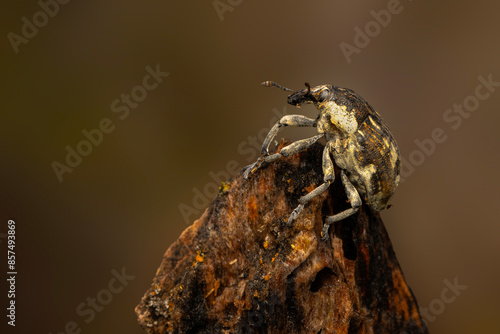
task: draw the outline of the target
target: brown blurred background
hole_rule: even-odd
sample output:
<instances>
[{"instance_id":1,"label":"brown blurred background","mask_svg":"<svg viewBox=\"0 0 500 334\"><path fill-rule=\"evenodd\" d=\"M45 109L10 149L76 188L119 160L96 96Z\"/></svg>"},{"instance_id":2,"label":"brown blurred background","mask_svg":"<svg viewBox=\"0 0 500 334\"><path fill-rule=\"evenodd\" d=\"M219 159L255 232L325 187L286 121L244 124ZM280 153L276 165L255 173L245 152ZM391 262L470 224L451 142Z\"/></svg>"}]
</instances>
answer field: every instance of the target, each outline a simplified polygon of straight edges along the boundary
<instances>
[{"instance_id":1,"label":"brown blurred background","mask_svg":"<svg viewBox=\"0 0 500 334\"><path fill-rule=\"evenodd\" d=\"M83 333L142 333L133 310L150 284L165 250L201 212L194 206L195 192L209 192L213 174L227 171L227 162L236 161L238 169L254 160L248 136L255 136L275 118L274 107L283 113L287 93L258 85L268 79L298 90L306 80L313 85L329 83L354 89L382 114L397 138L403 158L419 161L417 140L429 139L435 127L443 129L447 139L422 159L398 189L391 209L381 213L405 275L422 308L428 308L430 333L499 333L499 218L494 212L499 202L498 162L500 86L468 117L446 122L445 111L475 93L479 75L500 82L499 4L491 1L401 1L389 23L376 32L373 13L391 7L394 1L380 0L367 2L323 1L218 1L220 14L212 1L74 1L49 8L54 17L37 14L42 8L36 0L2 4L0 55L1 59L0 166L1 233L6 233L8 219L14 219L17 226L17 314L15 332L61 333L72 320ZM95 129L107 117L115 128L69 173L64 173L60 183L52 165L54 161L65 164L67 144L74 150L85 137L81 131ZM169 74L127 115L113 112L111 104L123 94L140 93L147 66L157 67ZM372 29L369 44L351 55L349 64L339 45L343 42L355 46L355 26L364 31L366 24ZM120 293L106 293L114 271L122 272L134 277ZM442 296L447 280L467 286L453 302L445 303ZM22 37L23 17L32 23L34 14L40 26L36 35L21 42L9 32ZM87 298L98 297L107 302L91 319ZM294 108L287 105L286 112L315 116L313 107ZM293 139L310 135L310 131L283 131L283 135ZM2 278L2 325L5 329L6 285ZM187 221L179 208L192 208ZM6 239L0 235L2 255L6 253ZM445 290L446 301L455 294Z\"/></svg>"}]
</instances>

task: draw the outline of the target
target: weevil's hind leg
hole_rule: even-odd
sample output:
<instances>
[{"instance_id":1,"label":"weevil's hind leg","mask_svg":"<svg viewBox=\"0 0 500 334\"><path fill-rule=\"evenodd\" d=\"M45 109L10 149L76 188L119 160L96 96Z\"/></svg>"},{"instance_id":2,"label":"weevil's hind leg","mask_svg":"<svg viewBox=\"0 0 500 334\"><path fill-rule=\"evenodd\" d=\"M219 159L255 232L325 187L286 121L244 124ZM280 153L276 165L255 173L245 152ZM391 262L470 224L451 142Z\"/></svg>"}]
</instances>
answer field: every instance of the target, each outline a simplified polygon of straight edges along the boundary
<instances>
[{"instance_id":1,"label":"weevil's hind leg","mask_svg":"<svg viewBox=\"0 0 500 334\"><path fill-rule=\"evenodd\" d=\"M306 127L312 127L316 126L316 120L300 115L286 115L281 118L273 127L269 132L266 137L264 141L261 149L261 153L263 156L259 157L256 162L252 164L245 167L244 170L243 176L246 180L251 172L252 173L259 168L260 168L263 163L269 161L265 161L265 157L269 154L269 146L281 127L291 126Z\"/></svg>"},{"instance_id":2,"label":"weevil's hind leg","mask_svg":"<svg viewBox=\"0 0 500 334\"><path fill-rule=\"evenodd\" d=\"M324 175L324 183L317 187L307 194L299 199L300 204L294 209L289 218L287 223L288 227L298 216L304 208L305 204L315 197L321 194L328 189L328 188L333 182L335 178L334 167L330 154L332 147L328 142L323 151L322 167Z\"/></svg>"},{"instance_id":3,"label":"weevil's hind leg","mask_svg":"<svg viewBox=\"0 0 500 334\"><path fill-rule=\"evenodd\" d=\"M345 173L342 169L341 173L341 177L349 202L350 200L351 208L347 209L342 212L326 218L326 222L323 227L322 234L323 240L328 240L329 236L329 226L333 223L344 219L356 213L359 209L362 203L361 199L358 192L345 174Z\"/></svg>"}]
</instances>

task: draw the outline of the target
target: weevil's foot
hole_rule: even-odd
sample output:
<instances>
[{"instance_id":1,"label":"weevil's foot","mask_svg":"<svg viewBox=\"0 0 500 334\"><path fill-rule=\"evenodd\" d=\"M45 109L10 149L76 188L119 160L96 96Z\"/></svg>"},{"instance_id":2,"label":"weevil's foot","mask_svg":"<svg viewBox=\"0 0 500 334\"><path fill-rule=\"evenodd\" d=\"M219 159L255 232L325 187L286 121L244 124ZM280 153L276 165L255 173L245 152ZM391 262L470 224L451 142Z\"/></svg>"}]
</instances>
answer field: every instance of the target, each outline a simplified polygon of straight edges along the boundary
<instances>
[{"instance_id":1,"label":"weevil's foot","mask_svg":"<svg viewBox=\"0 0 500 334\"><path fill-rule=\"evenodd\" d=\"M287 222L287 226L290 226L291 224L298 216L302 211L304 209L304 205L303 204L299 204L293 211L290 216Z\"/></svg>"},{"instance_id":2,"label":"weevil's foot","mask_svg":"<svg viewBox=\"0 0 500 334\"><path fill-rule=\"evenodd\" d=\"M248 179L249 175L255 171L259 168L260 168L264 159L263 157L260 157L256 162L252 164L245 167L244 168L243 177L244 179Z\"/></svg>"},{"instance_id":3,"label":"weevil's foot","mask_svg":"<svg viewBox=\"0 0 500 334\"><path fill-rule=\"evenodd\" d=\"M248 165L243 168L243 177L244 179L248 179L248 177L250 173L252 165Z\"/></svg>"},{"instance_id":4,"label":"weevil's foot","mask_svg":"<svg viewBox=\"0 0 500 334\"><path fill-rule=\"evenodd\" d=\"M323 227L321 234L322 235L322 239L323 241L327 241L329 238L329 230L330 224L324 224Z\"/></svg>"}]
</instances>

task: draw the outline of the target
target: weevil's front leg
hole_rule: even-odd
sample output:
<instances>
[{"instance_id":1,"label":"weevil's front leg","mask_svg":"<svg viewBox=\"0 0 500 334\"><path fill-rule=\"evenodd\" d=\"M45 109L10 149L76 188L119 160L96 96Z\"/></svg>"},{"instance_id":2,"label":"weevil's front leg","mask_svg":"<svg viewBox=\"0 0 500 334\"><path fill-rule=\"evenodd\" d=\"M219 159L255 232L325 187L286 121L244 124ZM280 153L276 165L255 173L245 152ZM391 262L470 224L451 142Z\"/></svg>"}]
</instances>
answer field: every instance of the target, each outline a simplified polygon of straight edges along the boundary
<instances>
[{"instance_id":1,"label":"weevil's front leg","mask_svg":"<svg viewBox=\"0 0 500 334\"><path fill-rule=\"evenodd\" d=\"M263 163L271 162L265 159L268 154L269 146L281 127L292 126L307 127L311 127L316 126L316 120L300 115L286 115L281 118L273 127L269 132L266 137L264 141L261 149L261 153L263 156L259 157L256 162L252 164L245 167L243 176L246 180L251 172L252 173L256 170L261 167ZM277 159L271 160L273 161Z\"/></svg>"},{"instance_id":2,"label":"weevil's front leg","mask_svg":"<svg viewBox=\"0 0 500 334\"><path fill-rule=\"evenodd\" d=\"M319 186L306 195L299 199L300 204L294 209L288 220L287 225L289 226L297 217L305 207L303 206L313 198L319 195L328 189L328 188L333 182L335 178L334 167L330 154L333 147L332 143L327 143L323 151L322 165L324 176L324 183Z\"/></svg>"},{"instance_id":3,"label":"weevil's front leg","mask_svg":"<svg viewBox=\"0 0 500 334\"><path fill-rule=\"evenodd\" d=\"M352 215L358 211L362 203L361 199L358 192L345 174L345 173L342 169L341 174L341 178L349 201L352 207L342 212L326 218L326 222L323 227L322 234L323 240L328 240L329 236L329 232L328 234L330 224L344 219Z\"/></svg>"},{"instance_id":4,"label":"weevil's front leg","mask_svg":"<svg viewBox=\"0 0 500 334\"><path fill-rule=\"evenodd\" d=\"M306 117L302 115L286 115L281 118L272 128L269 132L264 141L261 150L261 154L265 155L269 154L269 147L272 141L277 134L280 128L288 126L307 127L316 127L316 120Z\"/></svg>"}]
</instances>

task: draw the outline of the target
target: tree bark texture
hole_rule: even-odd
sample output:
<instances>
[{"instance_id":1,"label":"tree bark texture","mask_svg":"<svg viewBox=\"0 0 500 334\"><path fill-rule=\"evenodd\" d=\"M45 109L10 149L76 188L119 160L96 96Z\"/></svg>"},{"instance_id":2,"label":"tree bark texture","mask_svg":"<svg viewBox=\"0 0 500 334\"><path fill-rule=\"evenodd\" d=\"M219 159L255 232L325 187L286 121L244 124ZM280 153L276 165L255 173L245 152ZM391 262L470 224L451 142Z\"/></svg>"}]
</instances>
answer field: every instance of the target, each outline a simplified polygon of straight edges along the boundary
<instances>
[{"instance_id":1,"label":"tree bark texture","mask_svg":"<svg viewBox=\"0 0 500 334\"><path fill-rule=\"evenodd\" d=\"M219 194L198 220L185 230L176 242L169 247L149 289L136 309L140 325L149 333L375 333L428 333L425 324L421 318L416 300L405 280L380 216L364 204L356 214L330 226L330 240L322 241L321 232L325 217L350 207L338 174L335 181L328 191L310 201L289 228L286 223L299 198L323 182L321 163L323 145L318 143L304 152L282 159L258 170L246 181L240 175L221 185Z\"/></svg>"}]
</instances>

